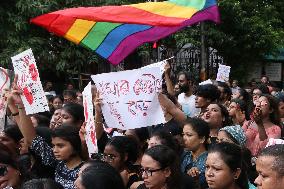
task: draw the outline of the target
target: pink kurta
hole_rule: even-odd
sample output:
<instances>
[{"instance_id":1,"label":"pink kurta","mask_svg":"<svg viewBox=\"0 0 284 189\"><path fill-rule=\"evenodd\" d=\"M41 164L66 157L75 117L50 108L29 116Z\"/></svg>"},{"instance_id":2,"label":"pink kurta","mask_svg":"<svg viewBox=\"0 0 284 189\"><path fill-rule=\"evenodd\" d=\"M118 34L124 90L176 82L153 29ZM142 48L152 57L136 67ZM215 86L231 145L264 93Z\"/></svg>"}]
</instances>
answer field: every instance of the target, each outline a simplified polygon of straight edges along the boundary
<instances>
[{"instance_id":1,"label":"pink kurta","mask_svg":"<svg viewBox=\"0 0 284 189\"><path fill-rule=\"evenodd\" d=\"M258 127L254 121L245 121L242 127L246 135L246 139L247 139L246 143L246 147L250 150L253 156L257 156L257 155L261 149L265 148L266 145L269 139L270 138L274 138L276 139L281 138L281 128L277 125L273 125L273 126L266 129L265 130L268 137L266 140L262 141L259 138L259 136Z\"/></svg>"}]
</instances>

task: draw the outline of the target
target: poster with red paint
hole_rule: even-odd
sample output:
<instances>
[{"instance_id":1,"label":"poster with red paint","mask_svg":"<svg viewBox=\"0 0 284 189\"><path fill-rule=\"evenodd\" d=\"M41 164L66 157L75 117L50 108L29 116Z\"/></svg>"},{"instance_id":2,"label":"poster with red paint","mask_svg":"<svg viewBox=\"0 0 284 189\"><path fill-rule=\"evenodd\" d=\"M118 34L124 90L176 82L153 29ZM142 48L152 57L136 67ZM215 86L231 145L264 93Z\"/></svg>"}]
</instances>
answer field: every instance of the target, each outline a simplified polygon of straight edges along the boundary
<instances>
[{"instance_id":1,"label":"poster with red paint","mask_svg":"<svg viewBox=\"0 0 284 189\"><path fill-rule=\"evenodd\" d=\"M29 49L11 58L13 63L14 71L18 76L18 82L17 84L19 88L23 91L23 95L21 95L21 98L24 104L26 112L28 115L33 114L40 112L42 112L49 111L49 107L43 89L40 79L39 74L35 60L34 56L31 49Z\"/></svg>"},{"instance_id":2,"label":"poster with red paint","mask_svg":"<svg viewBox=\"0 0 284 189\"><path fill-rule=\"evenodd\" d=\"M7 101L5 97L3 95L5 91L5 89L9 89L10 87L10 77L7 69L0 67L0 132L3 131L5 122L5 118L7 105Z\"/></svg>"},{"instance_id":3,"label":"poster with red paint","mask_svg":"<svg viewBox=\"0 0 284 189\"><path fill-rule=\"evenodd\" d=\"M97 89L103 102L102 110L107 126L113 128L118 128L124 130L150 126L160 124L165 122L164 115L158 99L158 93L161 89L162 85L162 74L160 66L155 66L153 67L144 67L140 69L130 70L118 72L105 73L96 75L92 75L92 79L95 83Z\"/></svg>"},{"instance_id":4,"label":"poster with red paint","mask_svg":"<svg viewBox=\"0 0 284 189\"><path fill-rule=\"evenodd\" d=\"M91 158L91 154L96 153L98 152L96 136L95 129L94 119L93 112L93 108L91 86L91 82L89 82L89 84L85 87L83 92L82 93L83 97L83 101L84 113L86 125L85 130L86 128L86 133L85 138L88 149L89 155Z\"/></svg>"}]
</instances>

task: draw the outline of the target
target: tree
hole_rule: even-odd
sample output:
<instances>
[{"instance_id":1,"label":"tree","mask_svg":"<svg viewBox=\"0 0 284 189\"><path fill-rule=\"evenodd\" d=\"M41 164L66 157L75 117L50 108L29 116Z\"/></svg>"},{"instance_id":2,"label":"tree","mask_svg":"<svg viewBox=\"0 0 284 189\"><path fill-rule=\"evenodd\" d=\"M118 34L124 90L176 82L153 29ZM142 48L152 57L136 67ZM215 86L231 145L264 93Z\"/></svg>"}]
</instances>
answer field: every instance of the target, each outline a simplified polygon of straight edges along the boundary
<instances>
[{"instance_id":1,"label":"tree","mask_svg":"<svg viewBox=\"0 0 284 189\"><path fill-rule=\"evenodd\" d=\"M221 24L206 23L207 29L206 35L207 41L207 45L216 49L224 58L226 63L232 67L232 77L240 79L246 79L246 74L255 62L265 62L265 55L272 54L277 54L279 48L284 47L284 2L275 0L257 0L251 1L241 0L219 0L219 6L221 17ZM176 34L175 37L177 43L180 47L189 42L195 44L196 46L200 46L200 32L199 27L193 26Z\"/></svg>"},{"instance_id":2,"label":"tree","mask_svg":"<svg viewBox=\"0 0 284 189\"><path fill-rule=\"evenodd\" d=\"M58 0L54 1L38 0L12 0L8 1L1 1L0 8L0 19L1 23L0 32L1 37L0 40L0 64L5 67L12 68L12 66L10 57L15 55L31 47L32 49L38 64L38 69L39 67L42 76L48 71L56 72L58 75L66 73L78 73L78 69L87 63L95 61L96 62L102 60L89 50L74 44L62 38L58 37L39 27L29 23L29 20L34 17L47 13L66 8L85 6L98 6L112 4L129 4L131 1L125 1L109 0L105 1L83 0Z\"/></svg>"},{"instance_id":3,"label":"tree","mask_svg":"<svg viewBox=\"0 0 284 189\"><path fill-rule=\"evenodd\" d=\"M1 36L0 41L0 64L11 67L11 62L10 57L28 48L32 48L35 55L41 72L44 73L48 70L56 70L58 74L63 73L77 73L79 67L89 62L97 62L101 60L90 51L74 44L62 38L53 35L39 27L29 23L30 18L46 13L69 7L88 6L97 6L113 4L127 4L131 3L146 2L139 0L126 0L122 1L114 0L79 0L59 0L55 1L37 0L11 0L9 1L1 1L0 8L0 19L1 23L0 32ZM219 3L222 23L218 25L207 22L207 45L218 50L224 58L226 63L232 66L232 77L244 78L244 71L248 71L251 63L264 61L265 55L276 53L278 48L284 45L284 2L277 0L256 0L252 1L244 0L220 0ZM190 42L197 46L200 46L200 34L198 26L192 26L177 33L159 42L170 46L182 47L186 43ZM143 50L148 49L146 44L146 48L142 48Z\"/></svg>"}]
</instances>

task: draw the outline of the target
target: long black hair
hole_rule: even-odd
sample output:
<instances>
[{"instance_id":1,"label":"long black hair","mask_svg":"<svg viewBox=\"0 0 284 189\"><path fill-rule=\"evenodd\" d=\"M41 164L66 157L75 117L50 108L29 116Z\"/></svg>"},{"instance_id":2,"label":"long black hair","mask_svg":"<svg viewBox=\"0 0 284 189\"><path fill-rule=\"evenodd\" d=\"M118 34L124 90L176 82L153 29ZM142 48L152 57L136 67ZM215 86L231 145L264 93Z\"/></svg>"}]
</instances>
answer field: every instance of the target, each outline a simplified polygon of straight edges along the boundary
<instances>
[{"instance_id":1,"label":"long black hair","mask_svg":"<svg viewBox=\"0 0 284 189\"><path fill-rule=\"evenodd\" d=\"M129 169L132 169L132 166L136 161L138 157L139 152L138 149L138 143L132 138L125 136L115 136L106 144L112 146L116 149L115 150L120 154L122 161L127 155L127 158L125 162L123 162L125 166Z\"/></svg>"},{"instance_id":2,"label":"long black hair","mask_svg":"<svg viewBox=\"0 0 284 189\"><path fill-rule=\"evenodd\" d=\"M112 166L107 163L100 161L90 161L92 162L88 162L88 164L87 168L83 170L80 176L81 182L85 189L91 189L95 188L104 189L125 189L125 187L123 183L123 181L120 175Z\"/></svg>"},{"instance_id":3,"label":"long black hair","mask_svg":"<svg viewBox=\"0 0 284 189\"><path fill-rule=\"evenodd\" d=\"M146 150L147 151L143 154L149 156L160 164L160 168L169 168L171 172L171 175L167 178L166 183L168 188L173 189L180 189L181 187L181 171L180 171L178 158L174 150L164 145L158 145Z\"/></svg>"},{"instance_id":4,"label":"long black hair","mask_svg":"<svg viewBox=\"0 0 284 189\"><path fill-rule=\"evenodd\" d=\"M175 151L178 155L181 155L183 153L183 149L179 144L177 140L177 139L174 138L172 134L163 130L158 130L153 133L151 137L157 137L161 142L161 144L169 147Z\"/></svg>"},{"instance_id":5,"label":"long black hair","mask_svg":"<svg viewBox=\"0 0 284 189\"><path fill-rule=\"evenodd\" d=\"M53 138L57 137L69 142L73 148L75 154L81 156L82 149L81 144L81 140L79 134L79 128L72 126L66 125L62 125L62 126L55 128L51 133L51 137Z\"/></svg>"},{"instance_id":6,"label":"long black hair","mask_svg":"<svg viewBox=\"0 0 284 189\"><path fill-rule=\"evenodd\" d=\"M208 148L209 143L208 141L210 132L210 128L207 122L199 118L187 118L187 120L185 122L184 126L189 125L190 125L193 130L197 133L199 138L205 137L204 138L204 145L207 150Z\"/></svg>"},{"instance_id":7,"label":"long black hair","mask_svg":"<svg viewBox=\"0 0 284 189\"><path fill-rule=\"evenodd\" d=\"M62 109L63 110L70 114L73 118L74 122L74 124L80 123L81 124L83 123L85 118L84 117L84 109L82 105L75 103L68 103L64 105Z\"/></svg>"},{"instance_id":8,"label":"long black hair","mask_svg":"<svg viewBox=\"0 0 284 189\"><path fill-rule=\"evenodd\" d=\"M235 144L226 142L221 142L223 143L217 143L213 145L212 146L209 150L208 154L213 153L219 153L221 158L226 164L230 169L233 172L238 170L236 169L241 169L241 171L240 175L236 181L236 184L242 189L247 189L249 188L248 185L247 168L243 158L243 153L241 147Z\"/></svg>"},{"instance_id":9,"label":"long black hair","mask_svg":"<svg viewBox=\"0 0 284 189\"><path fill-rule=\"evenodd\" d=\"M51 179L44 178L42 179L33 179L26 182L21 186L21 189L64 189L63 186Z\"/></svg>"}]
</instances>

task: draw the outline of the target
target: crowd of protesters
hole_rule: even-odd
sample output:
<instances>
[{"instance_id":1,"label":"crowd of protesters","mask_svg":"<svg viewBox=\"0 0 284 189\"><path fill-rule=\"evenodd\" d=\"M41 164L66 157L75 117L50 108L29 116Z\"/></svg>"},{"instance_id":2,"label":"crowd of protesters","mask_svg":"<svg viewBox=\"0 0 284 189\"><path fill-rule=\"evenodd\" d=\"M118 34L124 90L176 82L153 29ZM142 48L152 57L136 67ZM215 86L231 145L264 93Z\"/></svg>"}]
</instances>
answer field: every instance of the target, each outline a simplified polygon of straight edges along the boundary
<instances>
[{"instance_id":1,"label":"crowd of protesters","mask_svg":"<svg viewBox=\"0 0 284 189\"><path fill-rule=\"evenodd\" d=\"M98 152L89 156L85 138L84 110L82 104L82 94L71 85L61 94L56 94L52 87L52 83L47 81L44 88L49 105L50 111L31 115L27 115L22 101L20 97L21 92L14 84L10 91L6 91L5 96L8 102L7 119L5 127L0 136L0 189L127 189L222 189L284 189L284 144L267 145L270 139L281 139L283 135L284 109L284 93L275 89L267 77L263 76L259 83L253 82L248 86L242 88L238 86L238 81L226 82L211 81L213 84L197 85L187 72L180 72L177 76L175 84L170 78L170 66L166 65L165 69L163 91L159 95L159 100L165 114L166 123L158 125L128 130L118 130L105 123L108 118L103 116L102 111L103 103L99 93L93 90L93 102Z\"/></svg>"}]
</instances>

